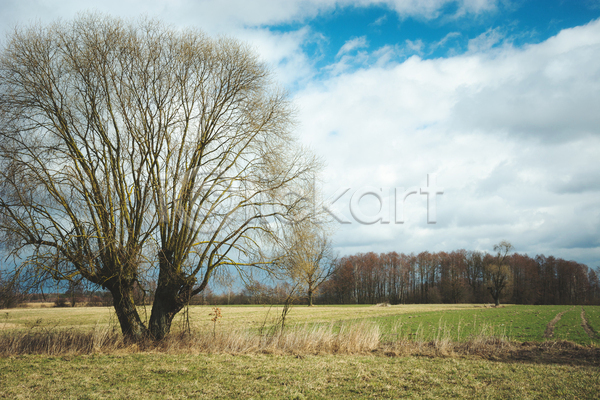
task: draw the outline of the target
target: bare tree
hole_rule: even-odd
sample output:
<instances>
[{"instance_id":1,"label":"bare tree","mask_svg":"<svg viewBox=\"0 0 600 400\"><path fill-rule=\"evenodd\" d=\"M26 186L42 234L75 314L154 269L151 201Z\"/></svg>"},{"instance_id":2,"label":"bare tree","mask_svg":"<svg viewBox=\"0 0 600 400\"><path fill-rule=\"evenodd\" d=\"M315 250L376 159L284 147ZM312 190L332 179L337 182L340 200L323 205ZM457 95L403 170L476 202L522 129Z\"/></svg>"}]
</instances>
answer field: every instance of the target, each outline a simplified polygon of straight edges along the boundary
<instances>
[{"instance_id":1,"label":"bare tree","mask_svg":"<svg viewBox=\"0 0 600 400\"><path fill-rule=\"evenodd\" d=\"M488 289L497 307L500 303L500 298L509 286L511 283L512 276L509 265L506 264L508 254L513 250L513 246L508 241L501 241L499 244L494 246L494 250L497 254L492 263L488 264L485 268L485 271L488 276Z\"/></svg>"},{"instance_id":2,"label":"bare tree","mask_svg":"<svg viewBox=\"0 0 600 400\"><path fill-rule=\"evenodd\" d=\"M290 278L306 290L308 302L308 306L313 306L313 297L318 289L335 271L337 267L337 263L334 256L332 243L327 232L322 225L315 224L310 219L290 225L288 232L286 253L283 263L285 270Z\"/></svg>"},{"instance_id":3,"label":"bare tree","mask_svg":"<svg viewBox=\"0 0 600 400\"><path fill-rule=\"evenodd\" d=\"M230 264L242 272L252 266L268 268L271 260L261 249L269 240L275 240L285 218L301 214L310 201L301 194L318 165L309 153L299 147L291 133L293 111L285 95L273 85L268 70L246 46L232 39L213 40L194 30L177 31L150 19L128 24L119 19L92 14L80 16L72 21L14 30L0 57L0 227L3 245L14 254L27 258L27 266L50 273L54 279L73 280L77 275L110 291L123 334L135 340L150 336L159 340L169 333L173 317L189 302L190 297L203 291L217 268ZM134 287L143 285L142 275L157 270L157 284L150 318L147 325L139 316L133 294Z\"/></svg>"},{"instance_id":4,"label":"bare tree","mask_svg":"<svg viewBox=\"0 0 600 400\"><path fill-rule=\"evenodd\" d=\"M15 307L22 302L25 296L21 291L18 283L19 283L18 279L15 279L15 276L6 276L6 273L3 277L2 271L0 269L0 309L5 308L11 308Z\"/></svg>"}]
</instances>

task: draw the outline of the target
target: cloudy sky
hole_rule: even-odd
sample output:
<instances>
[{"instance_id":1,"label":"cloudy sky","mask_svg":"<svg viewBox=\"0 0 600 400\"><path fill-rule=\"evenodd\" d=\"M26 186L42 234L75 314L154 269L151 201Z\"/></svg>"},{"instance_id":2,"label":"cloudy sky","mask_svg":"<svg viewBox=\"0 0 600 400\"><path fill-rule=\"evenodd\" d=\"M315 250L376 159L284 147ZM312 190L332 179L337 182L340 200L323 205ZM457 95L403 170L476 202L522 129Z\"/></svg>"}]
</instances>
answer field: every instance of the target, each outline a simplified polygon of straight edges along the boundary
<instances>
[{"instance_id":1,"label":"cloudy sky","mask_svg":"<svg viewBox=\"0 0 600 400\"><path fill-rule=\"evenodd\" d=\"M500 240L509 240L519 253L554 255L596 267L600 263L600 0L256 0L195 1L189 0L108 0L104 1L0 0L0 29L7 33L14 25L71 18L79 12L93 10L129 18L145 15L159 18L175 26L195 27L214 35L229 35L250 43L274 71L277 81L288 90L298 110L297 136L326 162L322 188L337 218L349 223L337 224L335 242L339 253L449 251L462 248L490 251ZM430 204L428 218L428 174L442 192Z\"/></svg>"}]
</instances>

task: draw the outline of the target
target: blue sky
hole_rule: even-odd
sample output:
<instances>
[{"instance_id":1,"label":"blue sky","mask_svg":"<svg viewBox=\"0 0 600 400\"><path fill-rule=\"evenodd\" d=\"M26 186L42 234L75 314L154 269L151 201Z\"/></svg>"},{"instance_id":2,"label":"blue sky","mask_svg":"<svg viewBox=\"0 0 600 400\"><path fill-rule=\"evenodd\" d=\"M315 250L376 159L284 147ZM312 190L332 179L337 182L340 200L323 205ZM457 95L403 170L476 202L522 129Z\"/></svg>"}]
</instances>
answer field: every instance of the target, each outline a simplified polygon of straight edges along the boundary
<instances>
[{"instance_id":1,"label":"blue sky","mask_svg":"<svg viewBox=\"0 0 600 400\"><path fill-rule=\"evenodd\" d=\"M600 1L428 0L300 0L274 1L108 0L104 1L0 0L0 29L8 32L13 25L72 18L77 12L95 10L122 17L155 16L174 26L199 28L212 35L227 35L248 42L272 68L276 80L287 89L298 111L298 139L325 160L321 186L326 197L349 188L332 206L332 210L352 222L338 225L334 239L339 253L449 251L462 248L489 251L501 240L509 240L519 253L555 255L595 267L600 265L600 49ZM445 193L437 196L437 223L428 223L426 194L410 194L404 202L404 223L386 223L360 224L351 213L352 197L369 190L380 193L383 207L373 194L356 203L365 216L391 213L390 201L399 201L394 188L427 188L427 174L434 174Z\"/></svg>"},{"instance_id":2,"label":"blue sky","mask_svg":"<svg viewBox=\"0 0 600 400\"><path fill-rule=\"evenodd\" d=\"M401 46L406 49L405 57L416 54L423 58L435 58L458 54L468 51L468 41L489 31L496 32L504 38L498 44L508 41L517 46L533 43L538 43L558 33L563 29L585 24L600 16L600 8L597 2L585 1L554 1L526 0L521 2L501 3L494 8L475 15L471 14L457 16L459 4L455 2L449 2L436 11L436 16L429 18L422 15L402 16L388 6L380 5L336 7L313 18L266 27L274 31L288 32L307 27L323 36L318 40L306 44L304 50L315 57L316 67L323 67L335 62L335 56L345 43L353 39L364 38L367 49L377 49L387 45ZM416 46L421 43L422 47L418 50L410 47L409 42Z\"/></svg>"}]
</instances>

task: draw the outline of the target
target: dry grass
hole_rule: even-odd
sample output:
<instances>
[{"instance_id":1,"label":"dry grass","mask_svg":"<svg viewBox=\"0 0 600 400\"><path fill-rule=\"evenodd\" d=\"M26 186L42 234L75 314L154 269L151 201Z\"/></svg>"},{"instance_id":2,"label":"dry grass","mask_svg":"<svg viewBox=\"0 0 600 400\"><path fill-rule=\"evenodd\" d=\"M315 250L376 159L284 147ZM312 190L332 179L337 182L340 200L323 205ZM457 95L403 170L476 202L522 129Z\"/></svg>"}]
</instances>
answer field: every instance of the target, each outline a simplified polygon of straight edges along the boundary
<instances>
[{"instance_id":1,"label":"dry grass","mask_svg":"<svg viewBox=\"0 0 600 400\"><path fill-rule=\"evenodd\" d=\"M91 331L33 328L28 331L5 331L0 334L0 358L32 354L53 356L72 355L150 353L173 354L267 354L304 356L337 354L358 355L452 357L474 356L486 359L511 359L536 361L542 359L568 363L576 360L589 364L598 364L600 349L596 346L581 346L571 342L558 341L520 343L508 340L504 333L495 331L492 326L482 324L477 333L461 341L453 341L446 325L441 323L435 337L426 337L421 329L415 336L403 335L401 325L397 325L395 339L383 341L379 326L372 321L362 320L340 324L306 324L287 327L283 332L276 326L258 331L250 329L222 329L175 333L161 341L150 341L139 343L127 343L115 328L99 325Z\"/></svg>"},{"instance_id":2,"label":"dry grass","mask_svg":"<svg viewBox=\"0 0 600 400\"><path fill-rule=\"evenodd\" d=\"M381 351L390 356L420 356L445 357L475 355L487 358L492 358L502 354L507 354L514 350L519 344L508 339L504 330L499 330L488 324L481 324L475 333L460 341L460 331L458 335L459 340L454 340L451 330L446 323L440 320L437 330L433 335L427 336L422 324L418 327L416 334L403 333L402 323L398 323L392 330L392 334L386 336L394 339L383 342L380 346Z\"/></svg>"},{"instance_id":3,"label":"dry grass","mask_svg":"<svg viewBox=\"0 0 600 400\"><path fill-rule=\"evenodd\" d=\"M283 333L273 330L264 335L252 330L231 330L201 331L190 333L183 332L171 335L163 341L150 341L139 343L127 343L116 330L101 326L87 332L76 330L54 330L6 331L0 335L0 356L4 357L28 354L61 355L75 355L101 353L140 352L163 352L171 354L224 353L237 354L260 353L291 354L362 354L376 350L379 344L379 329L375 324L364 322L345 324L337 331L332 324L328 326L308 325L291 327Z\"/></svg>"},{"instance_id":4,"label":"dry grass","mask_svg":"<svg viewBox=\"0 0 600 400\"><path fill-rule=\"evenodd\" d=\"M55 303L53 302L30 302L26 303L22 303L17 306L20 308L51 308L55 307Z\"/></svg>"},{"instance_id":5,"label":"dry grass","mask_svg":"<svg viewBox=\"0 0 600 400\"><path fill-rule=\"evenodd\" d=\"M187 330L181 325L165 340L132 344L124 341L115 319L110 317L109 310L100 308L88 316L77 309L41 310L37 313L25 309L0 317L0 358L31 354L55 356L70 355L105 354L109 355L146 353L167 354L264 354L305 356L334 354L396 356L418 356L451 358L472 357L499 360L521 360L569 363L581 361L588 364L600 364L600 349L599 345L580 346L568 341L516 342L507 337L506 327L486 322L476 324L448 323L441 315L437 323L425 318L415 326L415 319L398 319L394 325L384 325L376 318L344 319L350 310L366 311L373 315L393 307L373 307L339 308L328 322L316 323L309 320L308 313L315 315L315 319L324 319L319 308L307 309L307 315L301 312L305 308L295 308L292 316L283 324L277 308L240 307L222 309L226 317L217 323L211 320L210 309L203 307L195 310L197 320L205 320L205 325L194 324ZM241 323L242 318L231 314L247 310L247 320ZM335 307L323 307L325 313L334 312ZM100 316L94 325L90 319ZM61 324L57 324L58 317L62 317Z\"/></svg>"}]
</instances>

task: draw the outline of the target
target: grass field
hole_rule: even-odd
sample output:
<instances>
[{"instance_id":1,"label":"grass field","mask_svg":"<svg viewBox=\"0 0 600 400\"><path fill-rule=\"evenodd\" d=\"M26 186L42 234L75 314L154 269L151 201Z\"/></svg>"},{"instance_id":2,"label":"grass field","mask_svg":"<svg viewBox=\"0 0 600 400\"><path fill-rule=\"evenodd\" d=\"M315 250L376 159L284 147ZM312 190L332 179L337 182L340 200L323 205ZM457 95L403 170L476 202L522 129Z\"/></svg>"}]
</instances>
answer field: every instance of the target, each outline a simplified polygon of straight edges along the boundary
<instances>
[{"instance_id":1,"label":"grass field","mask_svg":"<svg viewBox=\"0 0 600 400\"><path fill-rule=\"evenodd\" d=\"M0 358L0 398L126 398L130 399L163 398L443 398L596 398L600 388L600 339L597 333L600 326L600 306L508 306L493 308L477 305L404 305L387 307L369 306L293 306L286 319L286 335L272 336L268 344L261 333L279 324L281 307L257 306L221 306L222 319L215 327L211 321L212 306L194 306L174 320L172 340L148 347L127 344L118 339L118 326L111 308L21 308L0 311L0 354L9 355ZM5 351L20 337L36 350ZM63 346L65 339L83 342L83 347ZM188 320L192 335L177 336ZM583 328L582 308L587 322L587 331Z\"/></svg>"},{"instance_id":2,"label":"grass field","mask_svg":"<svg viewBox=\"0 0 600 400\"><path fill-rule=\"evenodd\" d=\"M400 338L430 340L443 336L455 341L463 341L483 333L521 342L546 340L544 334L548 325L558 313L565 312L557 323L552 338L566 340L585 345L593 343L600 344L600 336L589 337L581 325L581 306L541 306L509 305L498 308L464 304L460 305L403 305L384 307L366 305L350 306L320 306L312 307L294 306L287 316L286 323L288 327L322 324L338 326L344 322L366 320L375 323L379 328L382 341L392 341ZM75 308L23 308L4 310L0 314L0 329L17 329L21 330L40 329L61 329L72 328L84 330L91 330L97 327L107 326L118 327L112 308L107 307ZM222 317L216 329L220 330L243 329L257 330L261 327L268 327L275 323L281 312L281 306L221 306ZM210 315L212 306L191 306L187 313L179 313L174 322L173 331L181 330L188 320L192 330L206 331L213 329ZM597 333L600 329L600 306L584 306L585 314L589 324Z\"/></svg>"},{"instance_id":3,"label":"grass field","mask_svg":"<svg viewBox=\"0 0 600 400\"><path fill-rule=\"evenodd\" d=\"M409 357L333 356L311 356L301 357L266 355L233 356L225 354L204 356L151 354L132 354L123 356L106 355L94 356L59 357L26 356L0 360L0 397L16 399L42 398L47 399L78 399L121 398L125 399L236 398L278 398L301 399L362 398L479 398L498 399L569 398L588 399L597 398L597 391L600 387L600 374L595 366L511 363L472 359Z\"/></svg>"},{"instance_id":4,"label":"grass field","mask_svg":"<svg viewBox=\"0 0 600 400\"><path fill-rule=\"evenodd\" d=\"M582 323L581 316L581 307L571 307L562 317L560 321L556 324L554 338L573 341L577 343L589 343L593 341L598 342L594 339L590 339L581 324Z\"/></svg>"},{"instance_id":5,"label":"grass field","mask_svg":"<svg viewBox=\"0 0 600 400\"><path fill-rule=\"evenodd\" d=\"M596 337L600 337L600 307L585 306L584 308L586 317L589 324L594 331L596 335Z\"/></svg>"}]
</instances>

